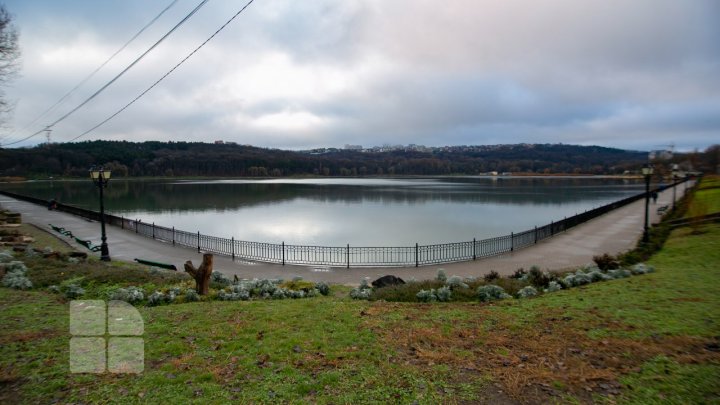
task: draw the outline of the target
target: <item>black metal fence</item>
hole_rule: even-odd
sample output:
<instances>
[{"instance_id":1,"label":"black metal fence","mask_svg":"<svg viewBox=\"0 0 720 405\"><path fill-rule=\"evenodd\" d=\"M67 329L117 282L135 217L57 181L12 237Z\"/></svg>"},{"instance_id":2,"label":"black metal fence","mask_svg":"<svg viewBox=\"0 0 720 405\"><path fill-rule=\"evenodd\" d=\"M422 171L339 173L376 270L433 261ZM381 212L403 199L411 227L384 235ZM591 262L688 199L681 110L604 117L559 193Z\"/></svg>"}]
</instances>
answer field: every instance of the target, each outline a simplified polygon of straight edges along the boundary
<instances>
[{"instance_id":1,"label":"black metal fence","mask_svg":"<svg viewBox=\"0 0 720 405\"><path fill-rule=\"evenodd\" d=\"M429 245L420 245L401 247L353 247L349 245L332 247L320 246L278 244L246 241L217 237L164 227L122 217L106 214L106 223L153 239L187 247L195 248L200 252L210 252L244 260L283 264L313 265L343 267L416 266L474 260L506 253L529 246L611 211L646 197L644 192L637 195L626 198L565 219L518 233L488 239ZM97 221L101 218L99 213L70 205L57 203L57 210ZM47 206L47 201L4 191L0 193L21 200ZM658 192L683 182L679 182L653 190Z\"/></svg>"}]
</instances>

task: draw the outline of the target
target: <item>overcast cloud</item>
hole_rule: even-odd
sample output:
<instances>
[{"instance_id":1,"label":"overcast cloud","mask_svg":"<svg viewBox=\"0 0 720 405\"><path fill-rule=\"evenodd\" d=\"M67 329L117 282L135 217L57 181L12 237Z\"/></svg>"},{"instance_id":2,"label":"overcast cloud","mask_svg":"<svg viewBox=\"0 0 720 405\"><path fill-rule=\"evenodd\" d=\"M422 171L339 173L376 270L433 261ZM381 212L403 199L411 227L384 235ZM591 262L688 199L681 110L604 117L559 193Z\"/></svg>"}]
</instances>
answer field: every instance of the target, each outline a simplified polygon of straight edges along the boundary
<instances>
[{"instance_id":1,"label":"overcast cloud","mask_svg":"<svg viewBox=\"0 0 720 405\"><path fill-rule=\"evenodd\" d=\"M720 2L713 0L546 0L455 0L443 3L420 0L317 0L313 1L257 0L229 27L146 96L110 122L80 139L205 141L222 140L260 146L298 149L324 146L402 144L449 145L511 143L570 143L647 150L674 144L681 150L706 147L720 140ZM6 92L16 106L1 143L11 142L35 132L76 106L131 62L194 7L200 0L181 0L155 24L59 108L26 129L22 129L92 71L172 1L166 0L81 1L77 0L14 0L5 2L21 34L22 74ZM191 20L95 100L52 129L53 142L68 141L118 110L175 65L244 5L245 1L210 0ZM45 140L39 136L14 146L32 145Z\"/></svg>"}]
</instances>

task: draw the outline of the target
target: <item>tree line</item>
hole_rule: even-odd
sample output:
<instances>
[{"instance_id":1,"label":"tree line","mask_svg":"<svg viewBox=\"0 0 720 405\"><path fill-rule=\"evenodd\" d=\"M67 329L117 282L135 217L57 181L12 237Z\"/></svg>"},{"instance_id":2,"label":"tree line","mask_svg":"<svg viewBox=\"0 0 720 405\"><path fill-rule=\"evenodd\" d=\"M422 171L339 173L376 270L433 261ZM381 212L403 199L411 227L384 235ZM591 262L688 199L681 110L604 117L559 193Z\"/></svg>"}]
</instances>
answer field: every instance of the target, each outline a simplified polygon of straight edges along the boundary
<instances>
[{"instance_id":1,"label":"tree line","mask_svg":"<svg viewBox=\"0 0 720 405\"><path fill-rule=\"evenodd\" d=\"M30 148L0 149L0 176L36 178L49 177L85 177L90 167L100 164L112 170L114 176L126 177L157 176L275 177L312 175L321 176L431 175L475 175L490 172L499 172L549 174L621 174L627 171L637 171L647 159L647 153L594 146L584 146L557 144L519 145L507 145L488 147L446 147L424 152L404 150L381 152L367 152L337 149L326 153L314 153L262 148L243 145L190 142L158 142L98 141L72 143L44 144ZM694 169L715 171L712 161L717 162L717 144L703 153L692 155L676 155L675 159L681 161L694 161Z\"/></svg>"}]
</instances>

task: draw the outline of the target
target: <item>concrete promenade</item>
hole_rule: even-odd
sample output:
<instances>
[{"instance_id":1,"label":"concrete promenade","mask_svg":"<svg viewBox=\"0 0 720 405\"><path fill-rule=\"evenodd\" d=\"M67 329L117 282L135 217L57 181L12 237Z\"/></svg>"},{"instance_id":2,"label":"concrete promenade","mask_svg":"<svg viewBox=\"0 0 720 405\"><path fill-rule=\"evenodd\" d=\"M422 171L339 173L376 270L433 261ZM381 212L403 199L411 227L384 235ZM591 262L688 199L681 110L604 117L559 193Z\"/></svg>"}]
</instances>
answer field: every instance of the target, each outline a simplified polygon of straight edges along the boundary
<instances>
[{"instance_id":1,"label":"concrete promenade","mask_svg":"<svg viewBox=\"0 0 720 405\"><path fill-rule=\"evenodd\" d=\"M443 268L448 276L479 277L493 270L503 275L512 274L517 268L537 265L544 269L558 270L579 266L591 262L594 255L605 253L616 254L633 248L642 234L644 218L644 200L640 200L587 222L530 247L521 249L509 254L473 261L439 265L399 268L333 268L313 266L281 265L247 262L220 255L215 255L215 269L229 276L236 275L241 278L289 278L300 276L307 280L346 284L358 284L364 276L373 279L388 274L393 274L407 280L413 278L420 280L434 278L438 269ZM175 264L181 272L186 259L198 265L203 255L196 250L158 241L109 225L107 231L111 259L132 262L134 258ZM0 195L0 206L22 214L23 222L33 224L68 242L79 251L89 252L86 248L50 229L48 224L63 227L82 239L90 239L95 245L100 243L100 223L66 213L48 210L44 207ZM672 205L673 192L671 188L659 194L657 204L650 203L650 218L652 223L657 223L661 217L656 213L657 206ZM685 184L677 187L677 199L683 195Z\"/></svg>"}]
</instances>

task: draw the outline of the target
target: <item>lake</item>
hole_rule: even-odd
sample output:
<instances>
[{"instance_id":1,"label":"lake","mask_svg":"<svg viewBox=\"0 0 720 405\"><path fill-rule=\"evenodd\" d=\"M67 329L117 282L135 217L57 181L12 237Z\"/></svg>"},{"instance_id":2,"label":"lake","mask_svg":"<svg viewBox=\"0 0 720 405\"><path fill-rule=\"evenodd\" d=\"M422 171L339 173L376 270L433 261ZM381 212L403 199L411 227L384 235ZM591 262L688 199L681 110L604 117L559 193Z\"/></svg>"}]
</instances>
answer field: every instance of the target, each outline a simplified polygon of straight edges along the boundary
<instances>
[{"instance_id":1,"label":"lake","mask_svg":"<svg viewBox=\"0 0 720 405\"><path fill-rule=\"evenodd\" d=\"M163 226L215 236L262 242L335 246L403 246L464 241L499 236L530 229L642 192L644 188L643 180L589 177L474 177L387 178L335 178L197 181L112 179L106 191L106 209L109 213ZM43 199L54 198L60 202L99 211L98 190L89 180L39 181L0 185L2 189Z\"/></svg>"}]
</instances>

